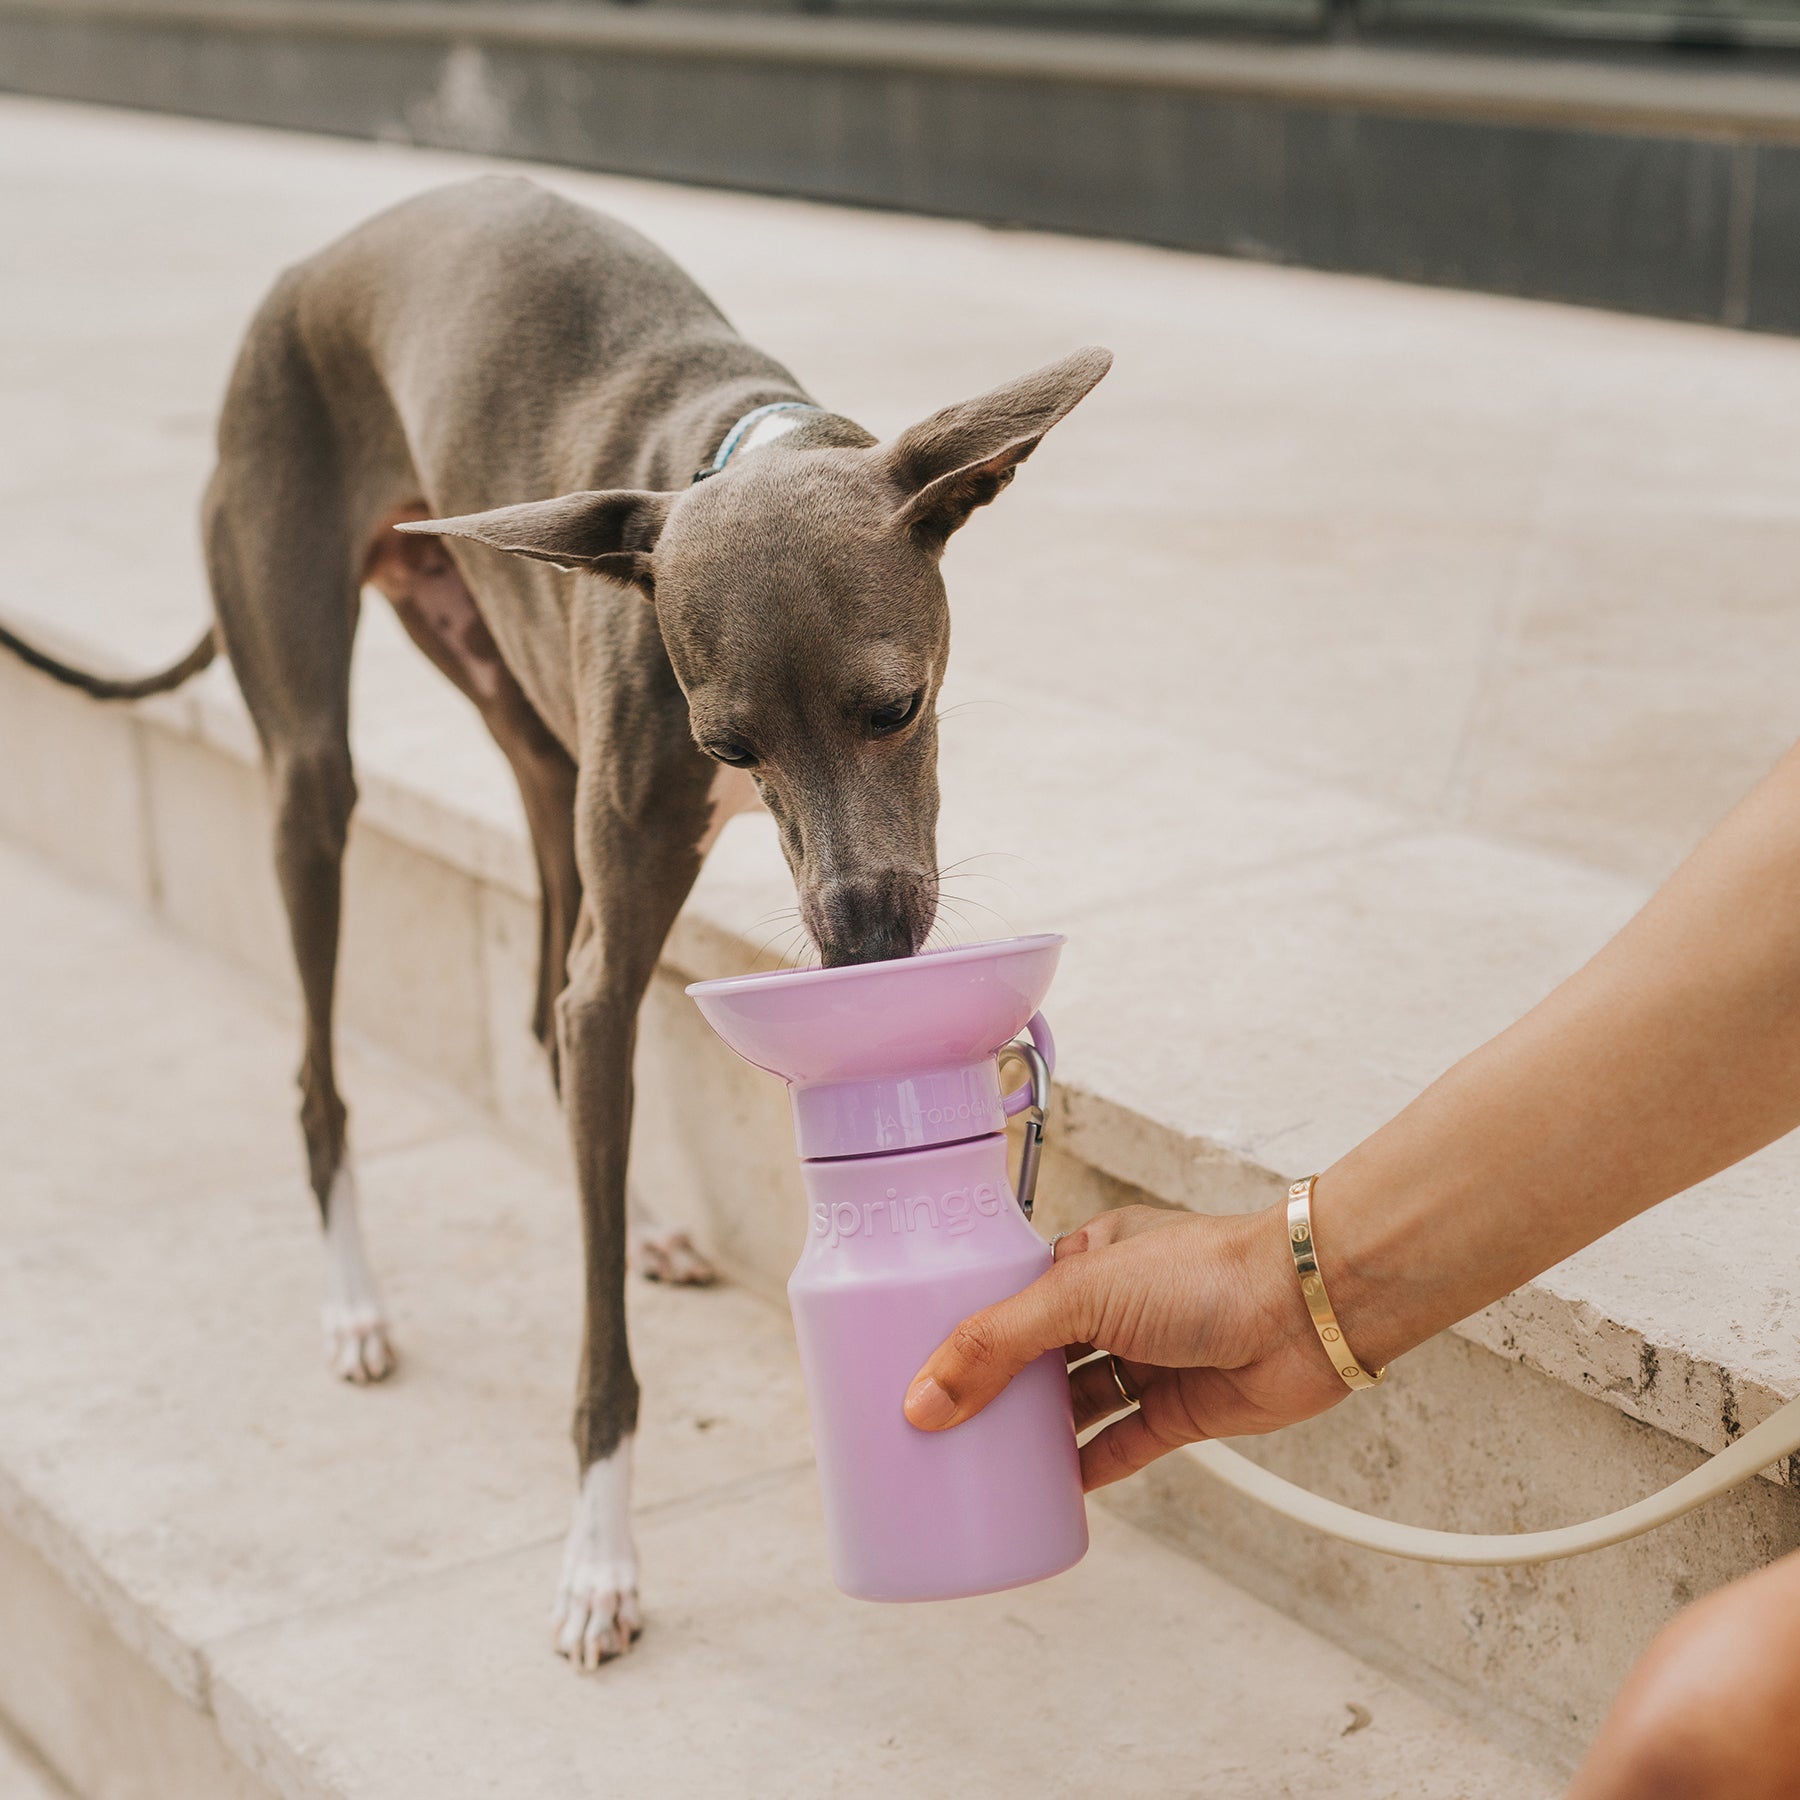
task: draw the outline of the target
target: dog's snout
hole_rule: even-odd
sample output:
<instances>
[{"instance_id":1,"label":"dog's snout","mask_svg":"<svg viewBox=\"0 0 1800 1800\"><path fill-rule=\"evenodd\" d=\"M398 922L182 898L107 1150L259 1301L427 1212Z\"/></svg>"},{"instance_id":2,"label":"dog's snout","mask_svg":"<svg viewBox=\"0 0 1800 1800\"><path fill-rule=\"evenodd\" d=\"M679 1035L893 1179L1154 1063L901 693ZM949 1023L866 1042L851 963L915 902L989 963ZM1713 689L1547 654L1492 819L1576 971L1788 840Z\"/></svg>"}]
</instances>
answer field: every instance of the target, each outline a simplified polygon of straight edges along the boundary
<instances>
[{"instance_id":1,"label":"dog's snout","mask_svg":"<svg viewBox=\"0 0 1800 1800\"><path fill-rule=\"evenodd\" d=\"M826 966L838 966L911 956L920 948L930 930L935 910L930 878L913 870L886 870L856 877L822 882L802 896L801 914Z\"/></svg>"}]
</instances>

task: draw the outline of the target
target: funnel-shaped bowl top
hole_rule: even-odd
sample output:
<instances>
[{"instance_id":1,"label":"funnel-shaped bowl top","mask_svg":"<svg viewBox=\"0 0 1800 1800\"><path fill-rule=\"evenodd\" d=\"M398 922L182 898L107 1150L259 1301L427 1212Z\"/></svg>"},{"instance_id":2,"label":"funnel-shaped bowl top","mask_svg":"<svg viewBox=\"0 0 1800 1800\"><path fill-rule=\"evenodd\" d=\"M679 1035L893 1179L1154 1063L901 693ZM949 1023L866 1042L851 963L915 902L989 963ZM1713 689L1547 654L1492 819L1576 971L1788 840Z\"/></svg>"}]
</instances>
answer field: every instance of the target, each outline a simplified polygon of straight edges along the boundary
<instances>
[{"instance_id":1,"label":"funnel-shaped bowl top","mask_svg":"<svg viewBox=\"0 0 1800 1800\"><path fill-rule=\"evenodd\" d=\"M1054 975L1064 937L1044 934L928 952L909 958L824 969L779 971L696 983L686 988L718 1035L744 1059L793 1083L879 1080L980 1062L1016 1037L1040 1006Z\"/></svg>"}]
</instances>

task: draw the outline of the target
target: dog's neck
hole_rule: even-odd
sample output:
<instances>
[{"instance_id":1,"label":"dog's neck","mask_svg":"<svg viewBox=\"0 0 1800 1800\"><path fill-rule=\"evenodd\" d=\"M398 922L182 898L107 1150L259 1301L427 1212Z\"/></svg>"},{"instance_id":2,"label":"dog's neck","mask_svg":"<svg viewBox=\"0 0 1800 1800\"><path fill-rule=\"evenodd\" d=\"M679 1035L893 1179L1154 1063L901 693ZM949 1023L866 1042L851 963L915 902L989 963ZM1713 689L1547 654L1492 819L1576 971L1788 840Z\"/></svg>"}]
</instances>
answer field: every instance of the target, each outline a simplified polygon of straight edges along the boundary
<instances>
[{"instance_id":1,"label":"dog's neck","mask_svg":"<svg viewBox=\"0 0 1800 1800\"><path fill-rule=\"evenodd\" d=\"M740 417L725 434L712 461L697 471L693 480L699 481L721 473L734 458L743 456L796 429L808 414L819 415L823 410L807 401L777 401L757 407Z\"/></svg>"},{"instance_id":2,"label":"dog's neck","mask_svg":"<svg viewBox=\"0 0 1800 1800\"><path fill-rule=\"evenodd\" d=\"M721 448L721 459L728 462L731 457L747 455L798 427L807 413L816 413L823 410L804 402L780 402L757 410L740 421Z\"/></svg>"}]
</instances>

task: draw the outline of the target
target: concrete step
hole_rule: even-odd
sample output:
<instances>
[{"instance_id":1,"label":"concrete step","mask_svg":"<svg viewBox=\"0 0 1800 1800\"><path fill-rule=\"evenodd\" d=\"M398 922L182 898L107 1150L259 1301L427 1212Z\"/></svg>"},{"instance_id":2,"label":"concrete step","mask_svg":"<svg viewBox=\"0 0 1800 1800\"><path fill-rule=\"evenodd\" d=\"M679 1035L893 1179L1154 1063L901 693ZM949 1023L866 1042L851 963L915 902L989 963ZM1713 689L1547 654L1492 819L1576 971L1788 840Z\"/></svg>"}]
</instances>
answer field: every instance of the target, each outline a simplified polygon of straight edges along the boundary
<instances>
[{"instance_id":1,"label":"concrete step","mask_svg":"<svg viewBox=\"0 0 1800 1800\"><path fill-rule=\"evenodd\" d=\"M67 1791L53 1778L33 1751L14 1737L0 1720L0 1800L67 1800Z\"/></svg>"},{"instance_id":2,"label":"concrete step","mask_svg":"<svg viewBox=\"0 0 1800 1800\"><path fill-rule=\"evenodd\" d=\"M566 1181L516 1138L376 1049L348 1044L372 1247L389 1280L403 1362L389 1385L357 1391L327 1377L313 1326L318 1234L285 1117L292 1009L132 909L0 849L0 929L14 946L0 1026L0 1163L8 1172L0 1261L0 1710L82 1799L386 1800L427 1791L439 1796L1118 1794L1518 1800L1551 1792L1552 1778L1176 1552L1102 1511L1087 1562L1054 1583L950 1607L878 1608L830 1589L797 1371L783 1314L742 1290L632 1289L633 1331L644 1388L640 1525L651 1625L634 1655L588 1679L553 1656L544 1623L573 1476L561 1428L578 1329L576 1206ZM0 1796L49 1800L35 1769L0 1746Z\"/></svg>"},{"instance_id":3,"label":"concrete step","mask_svg":"<svg viewBox=\"0 0 1800 1800\"><path fill-rule=\"evenodd\" d=\"M944 860L1007 849L955 931L1064 928L1073 938L1052 1004L1064 1055L1044 1207L1050 1229L1132 1197L1224 1210L1258 1204L1334 1156L1583 959L1792 736L1789 670L1800 653L1782 549L1800 491L1800 346L948 225L550 175L670 244L748 329L878 430L1087 338L1114 343L1121 367L954 551L957 651L944 736ZM0 107L0 208L35 282L6 290L0 376L34 434L0 476L0 606L82 656L141 668L190 640L204 607L190 528L209 404L255 295L271 270L378 205L474 166L470 160L18 105ZM1482 1530L1555 1523L1645 1492L1800 1391L1789 1272L1800 1245L1794 1146L1780 1146L1571 1261L1407 1360L1384 1392L1257 1450L1327 1492L1420 1521ZM376 605L360 642L354 729L363 797L350 858L344 992L350 1021L554 1156L561 1132L524 1021L535 927L519 808L497 754ZM1248 1516L1172 1463L1109 1502L1409 1680L1566 1761L1654 1627L1692 1596L1800 1541L1792 1489L1765 1482L1650 1540L1552 1569L1493 1575L1392 1565ZM131 714L97 708L0 664L0 827L284 988L291 982L253 745L227 671ZM643 1033L637 1179L754 1290L776 1293L802 1231L782 1096L704 1034L678 987L775 949L792 894L766 819L734 820L673 937ZM131 272L138 314L95 296L80 246ZM1070 521L1115 521L1103 546ZM169 220L194 248L169 262Z\"/></svg>"}]
</instances>

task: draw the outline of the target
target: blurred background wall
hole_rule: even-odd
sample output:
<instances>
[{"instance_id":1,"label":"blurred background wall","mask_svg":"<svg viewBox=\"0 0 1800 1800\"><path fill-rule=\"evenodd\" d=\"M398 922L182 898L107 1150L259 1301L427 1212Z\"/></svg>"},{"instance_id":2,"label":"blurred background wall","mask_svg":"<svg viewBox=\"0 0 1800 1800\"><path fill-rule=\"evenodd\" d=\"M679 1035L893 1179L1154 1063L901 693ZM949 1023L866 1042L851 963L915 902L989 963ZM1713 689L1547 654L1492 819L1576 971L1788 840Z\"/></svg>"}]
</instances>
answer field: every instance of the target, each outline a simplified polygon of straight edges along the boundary
<instances>
[{"instance_id":1,"label":"blurred background wall","mask_svg":"<svg viewBox=\"0 0 1800 1800\"><path fill-rule=\"evenodd\" d=\"M581 167L940 213L1783 331L1800 330L1800 0L909 0L671 0L500 4L490 0L0 0L0 89L564 162Z\"/></svg>"}]
</instances>

